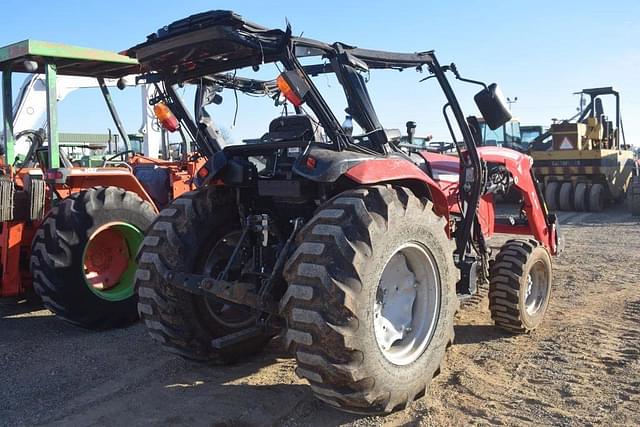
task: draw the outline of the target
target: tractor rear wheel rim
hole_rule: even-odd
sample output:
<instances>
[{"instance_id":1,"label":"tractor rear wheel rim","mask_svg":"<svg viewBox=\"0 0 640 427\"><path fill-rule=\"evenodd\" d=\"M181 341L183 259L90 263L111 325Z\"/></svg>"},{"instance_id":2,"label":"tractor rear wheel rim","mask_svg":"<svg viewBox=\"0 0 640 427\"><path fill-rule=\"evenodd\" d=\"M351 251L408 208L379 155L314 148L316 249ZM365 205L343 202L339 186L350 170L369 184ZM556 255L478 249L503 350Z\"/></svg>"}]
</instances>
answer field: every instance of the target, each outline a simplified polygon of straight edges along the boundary
<instances>
[{"instance_id":1,"label":"tractor rear wheel rim","mask_svg":"<svg viewBox=\"0 0 640 427\"><path fill-rule=\"evenodd\" d=\"M142 232L137 227L125 222L115 221L104 224L92 233L83 252L83 273L87 287L100 298L111 301L122 301L134 295L134 280L136 267L135 255L144 237Z\"/></svg>"},{"instance_id":2,"label":"tractor rear wheel rim","mask_svg":"<svg viewBox=\"0 0 640 427\"><path fill-rule=\"evenodd\" d=\"M540 309L546 299L547 294L549 290L548 275L545 265L542 261L537 261L531 268L527 277L527 287L525 293L524 305L527 313L531 316L535 315Z\"/></svg>"},{"instance_id":3,"label":"tractor rear wheel rim","mask_svg":"<svg viewBox=\"0 0 640 427\"><path fill-rule=\"evenodd\" d=\"M423 354L435 332L441 301L440 280L435 261L430 252L418 242L411 242L403 245L390 257L382 272L376 293L376 299L374 303L374 332L379 349L387 360L396 365L407 365L415 361Z\"/></svg>"},{"instance_id":4,"label":"tractor rear wheel rim","mask_svg":"<svg viewBox=\"0 0 640 427\"><path fill-rule=\"evenodd\" d=\"M204 300L205 307L208 312L216 321L225 326L232 329L245 328L255 323L256 317L255 313L248 307L228 302L212 296L206 296ZM216 277L225 267L231 255L241 236L241 231L232 231L221 238L213 247L207 256L204 266L204 273L212 277ZM242 249L238 255L239 263L237 260L230 270L229 279L240 279L242 267L246 259L246 255Z\"/></svg>"}]
</instances>

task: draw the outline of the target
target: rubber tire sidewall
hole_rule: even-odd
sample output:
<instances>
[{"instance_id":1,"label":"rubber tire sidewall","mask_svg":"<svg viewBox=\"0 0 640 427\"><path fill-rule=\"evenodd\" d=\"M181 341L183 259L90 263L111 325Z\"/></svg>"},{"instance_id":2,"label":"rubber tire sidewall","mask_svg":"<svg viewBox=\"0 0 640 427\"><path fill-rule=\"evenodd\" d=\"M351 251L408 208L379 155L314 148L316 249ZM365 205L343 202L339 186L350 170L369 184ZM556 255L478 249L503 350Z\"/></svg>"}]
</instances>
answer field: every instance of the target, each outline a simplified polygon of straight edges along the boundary
<instances>
[{"instance_id":1,"label":"rubber tire sidewall","mask_svg":"<svg viewBox=\"0 0 640 427\"><path fill-rule=\"evenodd\" d=\"M566 211L570 211L574 209L574 190L572 182L563 182L560 188L559 197L559 205L560 209Z\"/></svg>"},{"instance_id":2,"label":"rubber tire sidewall","mask_svg":"<svg viewBox=\"0 0 640 427\"><path fill-rule=\"evenodd\" d=\"M605 204L605 187L601 184L593 184L589 190L589 212L600 212L604 210Z\"/></svg>"},{"instance_id":3,"label":"rubber tire sidewall","mask_svg":"<svg viewBox=\"0 0 640 427\"><path fill-rule=\"evenodd\" d=\"M583 183L577 183L575 188L574 195L574 206L577 211L588 211L589 207L588 200L588 188L587 184Z\"/></svg>"},{"instance_id":4,"label":"rubber tire sidewall","mask_svg":"<svg viewBox=\"0 0 640 427\"><path fill-rule=\"evenodd\" d=\"M372 255L362 269L363 299L366 303L358 315L360 323L366 326L364 334L360 336L362 348L375 349L365 356L364 363L369 365L369 369L378 371L377 381L388 384L395 384L399 389L414 382L416 378L427 372L433 372L437 369L440 362L439 358L433 357L425 353L436 353L444 349L447 343L448 324L453 321L453 313L446 313L450 303L446 300L450 297L446 282L448 274L442 267L450 264L444 255L449 248L449 244L443 244L442 236L436 236L431 229L422 224L409 221L397 224L387 232L381 234L372 239L373 245ZM430 253L435 263L439 279L439 312L435 330L430 342L417 360L407 365L400 366L394 364L387 360L379 347L375 336L374 323L374 309L379 281L388 261L400 246L410 242L417 243Z\"/></svg>"},{"instance_id":5,"label":"rubber tire sidewall","mask_svg":"<svg viewBox=\"0 0 640 427\"><path fill-rule=\"evenodd\" d=\"M343 394L343 402L338 407L349 412L364 413L384 413L405 405L416 397L421 395L439 369L447 346L453 339L453 317L459 305L455 291L455 267L453 261L453 247L445 232L445 221L433 213L431 203L424 205L409 191L399 188L377 186L370 189L353 190L358 194L363 191L378 192L379 199L388 203L388 208L378 209L368 205L369 218L376 218L377 214L388 215L388 220L374 219L364 231L361 226L364 213L358 209L341 220L345 236L351 236L359 254L352 260L342 254L334 267L330 250L337 247L329 243L313 264L324 263L331 277L339 282L352 283L349 287L361 289L356 294L345 297L348 304L339 303L324 285L310 283L304 276L296 277L296 267L312 261L302 254L297 262L295 253L292 257L289 273L290 286L312 286L323 290L316 296L316 289L311 302L300 301L294 305L289 303L288 324L290 328L307 331L313 335L311 344L297 343L295 349L304 353L325 354L327 363L337 363L358 353L358 377L365 377L364 382L368 384L366 394L377 401L369 406L352 406L347 389L357 390L360 386L345 378L334 377L330 370L320 375L328 375L316 386L333 388ZM376 340L374 326L374 309L379 281L387 262L400 246L409 242L417 242L431 254L439 277L440 297L439 314L431 340L417 360L407 365L395 365L384 356ZM344 325L349 331L343 339L316 326L306 325L297 320L295 312L298 308L318 313L329 324ZM324 236L314 232L316 224L324 226L322 218L327 218L321 209L297 236L299 244L316 244L325 240ZM351 191L346 191L325 205L329 217L338 209L349 210L355 198ZM321 365L309 366L298 355L298 362L303 371L316 368L322 369ZM404 198L408 201L405 213L399 205ZM354 236L360 236L371 244L360 241ZM344 244L337 237L338 248ZM322 394L316 391L316 395L322 399ZM357 221L353 215L360 217Z\"/></svg>"},{"instance_id":6,"label":"rubber tire sidewall","mask_svg":"<svg viewBox=\"0 0 640 427\"><path fill-rule=\"evenodd\" d=\"M554 211L558 210L558 200L560 185L557 181L553 181L548 183L544 193L546 205L550 211Z\"/></svg>"},{"instance_id":7,"label":"rubber tire sidewall","mask_svg":"<svg viewBox=\"0 0 640 427\"><path fill-rule=\"evenodd\" d=\"M553 277L552 260L547 250L542 245L534 248L526 263L523 267L523 274L519 281L520 285L520 296L518 304L522 317L522 323L528 330L532 330L538 327L544 319L550 300L552 289ZM532 268L539 260L545 265L548 281L546 295L539 308L533 316L527 312L525 302L526 291L528 286L527 278Z\"/></svg>"}]
</instances>

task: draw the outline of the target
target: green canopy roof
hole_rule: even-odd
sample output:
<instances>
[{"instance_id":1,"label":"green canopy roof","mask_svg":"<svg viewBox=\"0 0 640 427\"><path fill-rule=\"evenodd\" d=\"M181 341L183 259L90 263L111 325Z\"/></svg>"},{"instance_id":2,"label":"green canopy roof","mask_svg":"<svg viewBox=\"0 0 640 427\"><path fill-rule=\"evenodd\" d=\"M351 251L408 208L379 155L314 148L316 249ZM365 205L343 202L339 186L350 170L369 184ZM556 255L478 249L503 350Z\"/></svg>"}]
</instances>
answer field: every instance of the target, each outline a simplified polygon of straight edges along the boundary
<instances>
[{"instance_id":1,"label":"green canopy roof","mask_svg":"<svg viewBox=\"0 0 640 427\"><path fill-rule=\"evenodd\" d=\"M139 73L139 66L137 60L114 52L29 39L0 48L0 68L4 69L8 65L12 64L11 71L22 72L44 72L44 64L48 62L56 65L58 74L96 77L117 78L131 74ZM36 70L28 69L24 61L35 61L38 65Z\"/></svg>"}]
</instances>

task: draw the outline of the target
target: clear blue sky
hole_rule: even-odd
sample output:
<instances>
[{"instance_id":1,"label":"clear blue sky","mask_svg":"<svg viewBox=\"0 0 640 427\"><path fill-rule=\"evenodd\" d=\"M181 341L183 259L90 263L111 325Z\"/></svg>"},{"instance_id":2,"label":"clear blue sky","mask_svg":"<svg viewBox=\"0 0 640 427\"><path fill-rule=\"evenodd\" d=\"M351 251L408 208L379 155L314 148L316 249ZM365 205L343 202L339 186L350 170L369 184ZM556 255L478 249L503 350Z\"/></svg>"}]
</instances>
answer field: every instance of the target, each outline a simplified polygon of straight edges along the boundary
<instances>
[{"instance_id":1,"label":"clear blue sky","mask_svg":"<svg viewBox=\"0 0 640 427\"><path fill-rule=\"evenodd\" d=\"M266 26L283 27L286 16L292 24L295 33L327 41L341 41L364 47L403 51L435 49L442 63L455 62L464 75L482 80L499 82L507 96L519 98L512 111L525 124L549 124L552 117L565 118L574 114L578 99L571 93L583 88L614 85L622 94L623 117L627 140L640 145L640 68L640 4L637 0L529 1L368 1L269 2L259 1L164 1L141 2L114 0L108 2L68 0L58 2L34 0L3 0L5 18L0 29L0 45L28 38L33 38L119 51L144 40L146 35L178 18L214 8L234 10L251 20ZM441 99L435 96L432 88L417 96L416 88L394 85L373 96L382 118L389 117L385 127L400 127L408 118L419 122L418 132L446 137L445 127L440 115ZM110 126L106 115L77 104L61 108L63 131L101 131ZM477 114L470 100L475 89L460 88L458 93L468 114ZM140 119L131 112L140 107L135 101L135 107L121 106L126 124L134 129ZM82 120L72 120L77 114Z\"/></svg>"}]
</instances>

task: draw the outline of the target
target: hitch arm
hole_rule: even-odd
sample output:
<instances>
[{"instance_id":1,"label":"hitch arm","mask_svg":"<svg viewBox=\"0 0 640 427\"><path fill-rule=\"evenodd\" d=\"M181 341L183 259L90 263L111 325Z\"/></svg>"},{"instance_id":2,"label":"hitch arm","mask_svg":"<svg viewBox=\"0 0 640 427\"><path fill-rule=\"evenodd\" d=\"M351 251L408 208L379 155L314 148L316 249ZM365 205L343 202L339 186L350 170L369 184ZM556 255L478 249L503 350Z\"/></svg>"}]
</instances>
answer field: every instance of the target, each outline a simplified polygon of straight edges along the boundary
<instances>
[{"instance_id":1,"label":"hitch arm","mask_svg":"<svg viewBox=\"0 0 640 427\"><path fill-rule=\"evenodd\" d=\"M238 281L219 280L205 275L191 274L179 272L168 272L167 277L168 281L174 286L199 295L209 295L233 303L247 306L267 313L274 314L278 314L278 306L276 302L267 295L261 296L256 292L256 284Z\"/></svg>"}]
</instances>

